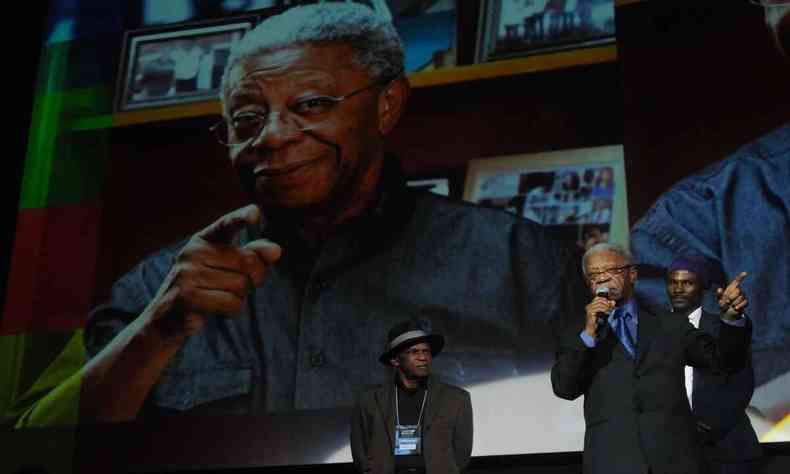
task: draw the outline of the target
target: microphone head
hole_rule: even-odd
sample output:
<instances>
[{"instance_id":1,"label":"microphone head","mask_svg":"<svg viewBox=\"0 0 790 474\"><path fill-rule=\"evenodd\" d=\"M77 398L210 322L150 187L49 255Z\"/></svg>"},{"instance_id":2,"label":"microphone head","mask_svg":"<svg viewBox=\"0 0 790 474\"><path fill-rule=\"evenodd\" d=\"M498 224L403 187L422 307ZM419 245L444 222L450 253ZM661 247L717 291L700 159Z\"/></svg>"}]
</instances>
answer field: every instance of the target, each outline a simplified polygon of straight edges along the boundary
<instances>
[{"instance_id":1,"label":"microphone head","mask_svg":"<svg viewBox=\"0 0 790 474\"><path fill-rule=\"evenodd\" d=\"M600 297L608 298L609 294L609 288L605 286L602 286L597 288L595 292L595 296Z\"/></svg>"}]
</instances>

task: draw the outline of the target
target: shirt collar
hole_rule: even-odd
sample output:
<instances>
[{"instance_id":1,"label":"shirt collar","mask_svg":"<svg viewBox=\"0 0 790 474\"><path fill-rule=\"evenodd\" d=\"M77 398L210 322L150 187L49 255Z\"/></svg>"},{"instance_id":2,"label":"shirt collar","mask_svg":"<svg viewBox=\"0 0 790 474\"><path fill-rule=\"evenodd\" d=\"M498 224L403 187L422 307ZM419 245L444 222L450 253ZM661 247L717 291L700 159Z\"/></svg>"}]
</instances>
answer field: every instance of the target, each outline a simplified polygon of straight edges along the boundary
<instances>
[{"instance_id":1,"label":"shirt collar","mask_svg":"<svg viewBox=\"0 0 790 474\"><path fill-rule=\"evenodd\" d=\"M629 314L632 316L632 320L634 324L638 324L638 315L637 306L635 300L631 298L621 305L614 308L610 313L609 317L609 321L614 321L615 315L622 314Z\"/></svg>"},{"instance_id":2,"label":"shirt collar","mask_svg":"<svg viewBox=\"0 0 790 474\"><path fill-rule=\"evenodd\" d=\"M406 186L406 180L402 171L399 159L394 156L385 156L382 174L378 187L376 200L370 208L359 216L345 224L343 232L350 232L358 242L365 253L374 252L391 246L400 236L412 218L416 208L416 195L415 190Z\"/></svg>"},{"instance_id":3,"label":"shirt collar","mask_svg":"<svg viewBox=\"0 0 790 474\"><path fill-rule=\"evenodd\" d=\"M702 312L702 308L701 306L692 311L688 316L689 321L695 328L699 328L699 325L701 317Z\"/></svg>"},{"instance_id":4,"label":"shirt collar","mask_svg":"<svg viewBox=\"0 0 790 474\"><path fill-rule=\"evenodd\" d=\"M384 162L377 200L368 212L362 215L366 217L383 218L387 220L394 219L400 224L411 216L414 210L414 192L406 186L406 180L401 168L400 160L394 156L389 155L384 157Z\"/></svg>"}]
</instances>

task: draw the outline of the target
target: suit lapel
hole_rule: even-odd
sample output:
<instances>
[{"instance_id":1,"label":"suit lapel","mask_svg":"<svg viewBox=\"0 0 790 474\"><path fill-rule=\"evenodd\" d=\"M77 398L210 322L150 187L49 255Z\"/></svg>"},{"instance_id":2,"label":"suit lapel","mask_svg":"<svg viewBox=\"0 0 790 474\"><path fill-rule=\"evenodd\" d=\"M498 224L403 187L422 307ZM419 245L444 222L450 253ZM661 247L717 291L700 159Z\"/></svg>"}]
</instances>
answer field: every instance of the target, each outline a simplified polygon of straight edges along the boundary
<instances>
[{"instance_id":1,"label":"suit lapel","mask_svg":"<svg viewBox=\"0 0 790 474\"><path fill-rule=\"evenodd\" d=\"M595 352L600 355L596 357L601 357L605 354L606 361L610 360L614 357L621 358L627 357L631 359L631 355L627 351L620 341L615 332L608 323L604 323L603 333L600 340L596 344L596 345L600 344L600 348Z\"/></svg>"},{"instance_id":2,"label":"suit lapel","mask_svg":"<svg viewBox=\"0 0 790 474\"><path fill-rule=\"evenodd\" d=\"M638 306L638 313L637 340L637 365L641 364L644 360L649 351L653 339L660 326L660 322L657 316L650 312L643 306Z\"/></svg>"},{"instance_id":3,"label":"suit lapel","mask_svg":"<svg viewBox=\"0 0 790 474\"><path fill-rule=\"evenodd\" d=\"M375 392L375 399L378 410L386 428L391 449L394 449L395 429L394 400L394 384L385 384ZM428 388L428 393L422 423L425 432L430 425L435 414L435 407L438 408L438 401L441 397L442 386L437 382L436 377L429 377Z\"/></svg>"},{"instance_id":4,"label":"suit lapel","mask_svg":"<svg viewBox=\"0 0 790 474\"><path fill-rule=\"evenodd\" d=\"M394 400L393 395L394 387L393 383L383 384L383 386L375 392L375 399L380 415L387 430L391 450L394 449L394 435L395 427L394 404Z\"/></svg>"},{"instance_id":5,"label":"suit lapel","mask_svg":"<svg viewBox=\"0 0 790 474\"><path fill-rule=\"evenodd\" d=\"M704 403L701 408L697 401L707 398L703 393L707 384L706 380L708 376L705 371L693 367L692 394L692 403L695 413L701 412L705 410ZM719 319L718 315L708 313L703 310L699 322L699 329L708 334L718 338L719 328Z\"/></svg>"},{"instance_id":6,"label":"suit lapel","mask_svg":"<svg viewBox=\"0 0 790 474\"><path fill-rule=\"evenodd\" d=\"M428 392L424 416L424 420L421 422L424 427L423 432L426 432L428 427L431 425L432 421L438 407L438 401L441 396L441 387L434 376L431 376L428 381Z\"/></svg>"}]
</instances>

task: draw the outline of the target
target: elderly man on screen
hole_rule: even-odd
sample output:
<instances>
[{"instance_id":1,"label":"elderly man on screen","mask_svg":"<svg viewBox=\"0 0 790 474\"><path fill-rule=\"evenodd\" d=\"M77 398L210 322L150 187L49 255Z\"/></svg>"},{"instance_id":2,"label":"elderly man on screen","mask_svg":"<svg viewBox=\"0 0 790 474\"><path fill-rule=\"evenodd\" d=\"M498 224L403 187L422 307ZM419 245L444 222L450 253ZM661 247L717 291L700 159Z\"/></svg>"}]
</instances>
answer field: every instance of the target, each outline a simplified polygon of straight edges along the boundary
<instances>
[{"instance_id":1,"label":"elderly man on screen","mask_svg":"<svg viewBox=\"0 0 790 474\"><path fill-rule=\"evenodd\" d=\"M187 240L150 256L114 284L111 300L95 309L87 325L85 338L90 360L83 371L81 414L87 420L127 420L146 413L257 413L352 406L354 396L369 384L386 381L387 373L370 369L376 355L368 340L371 334L382 334L405 314L431 317L436 329L452 338L435 370L449 381L462 385L549 369L552 326L561 315L572 314L583 284L576 268L574 242L559 240L546 229L506 213L454 202L440 196L407 190L396 159L384 155L384 140L403 115L410 87L403 73L404 50L393 26L362 5L349 3L300 6L262 22L235 47L226 69L221 92L224 119L213 128L254 203L224 216Z\"/></svg>"}]
</instances>

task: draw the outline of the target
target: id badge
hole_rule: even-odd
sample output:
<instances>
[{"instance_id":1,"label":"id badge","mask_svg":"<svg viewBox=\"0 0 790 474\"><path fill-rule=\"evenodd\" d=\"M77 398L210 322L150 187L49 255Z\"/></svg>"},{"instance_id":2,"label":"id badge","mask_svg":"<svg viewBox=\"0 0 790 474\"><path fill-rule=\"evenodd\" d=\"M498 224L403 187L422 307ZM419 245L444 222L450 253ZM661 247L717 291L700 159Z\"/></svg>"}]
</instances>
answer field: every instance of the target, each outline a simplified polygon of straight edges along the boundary
<instances>
[{"instance_id":1,"label":"id badge","mask_svg":"<svg viewBox=\"0 0 790 474\"><path fill-rule=\"evenodd\" d=\"M421 451L421 437L420 430L418 425L395 425L395 444L394 455L418 455Z\"/></svg>"}]
</instances>

